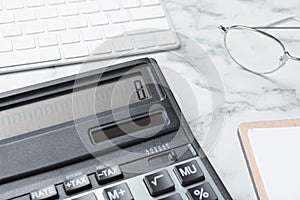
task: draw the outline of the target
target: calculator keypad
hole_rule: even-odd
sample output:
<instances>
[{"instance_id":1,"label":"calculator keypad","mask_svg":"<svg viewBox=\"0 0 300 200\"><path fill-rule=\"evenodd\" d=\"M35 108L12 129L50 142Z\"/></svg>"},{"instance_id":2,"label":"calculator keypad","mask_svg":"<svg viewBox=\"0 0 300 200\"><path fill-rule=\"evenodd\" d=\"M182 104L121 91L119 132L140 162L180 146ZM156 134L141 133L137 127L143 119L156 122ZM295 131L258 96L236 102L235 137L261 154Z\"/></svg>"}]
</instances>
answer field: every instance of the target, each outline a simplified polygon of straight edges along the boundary
<instances>
[{"instance_id":1,"label":"calculator keypad","mask_svg":"<svg viewBox=\"0 0 300 200\"><path fill-rule=\"evenodd\" d=\"M210 176L204 165L199 158L193 158L188 160L165 167L162 169L151 172L128 179L123 179L123 172L119 166L112 166L98 167L93 174L88 174L88 175L80 173L66 177L66 179L62 184L64 190L67 195L74 195L66 198L61 198L60 194L57 194L59 190L53 185L31 192L30 195L23 196L26 200L51 199L80 200L132 200L147 199L170 200L224 200L216 186L213 180ZM99 185L105 184L119 179L119 182L100 187ZM41 190L46 191L45 195L37 196L37 192L41 194ZM96 188L92 191L88 191L91 187ZM75 195L78 192L86 192Z\"/></svg>"}]
</instances>

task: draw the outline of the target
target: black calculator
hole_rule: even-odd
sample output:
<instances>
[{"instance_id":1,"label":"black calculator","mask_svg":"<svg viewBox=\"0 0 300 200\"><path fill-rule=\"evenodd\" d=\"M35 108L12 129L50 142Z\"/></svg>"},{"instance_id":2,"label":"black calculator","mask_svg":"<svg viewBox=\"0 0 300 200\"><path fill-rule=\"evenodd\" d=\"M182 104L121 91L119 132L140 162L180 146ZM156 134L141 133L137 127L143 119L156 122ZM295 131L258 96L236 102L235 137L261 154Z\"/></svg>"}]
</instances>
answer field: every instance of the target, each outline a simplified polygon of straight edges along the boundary
<instances>
[{"instance_id":1,"label":"black calculator","mask_svg":"<svg viewBox=\"0 0 300 200\"><path fill-rule=\"evenodd\" d=\"M27 200L48 200L52 199L79 200L222 200L232 199L193 135L157 63L154 59L145 58L102 68L4 93L0 95L0 199Z\"/></svg>"}]
</instances>

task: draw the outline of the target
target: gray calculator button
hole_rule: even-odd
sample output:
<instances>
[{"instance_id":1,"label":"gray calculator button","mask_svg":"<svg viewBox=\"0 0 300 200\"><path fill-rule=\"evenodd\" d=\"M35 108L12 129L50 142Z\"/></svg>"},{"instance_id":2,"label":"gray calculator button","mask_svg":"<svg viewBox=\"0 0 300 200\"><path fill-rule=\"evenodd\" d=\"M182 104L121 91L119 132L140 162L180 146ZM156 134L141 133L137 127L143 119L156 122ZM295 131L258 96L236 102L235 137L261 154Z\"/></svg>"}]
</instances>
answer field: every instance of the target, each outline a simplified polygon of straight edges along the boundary
<instances>
[{"instance_id":1,"label":"gray calculator button","mask_svg":"<svg viewBox=\"0 0 300 200\"><path fill-rule=\"evenodd\" d=\"M204 184L194 187L190 189L188 189L188 193L187 194L189 198L189 200L200 200L198 199L205 200L218 200L218 199L215 193L209 183L204 183Z\"/></svg>"},{"instance_id":2,"label":"gray calculator button","mask_svg":"<svg viewBox=\"0 0 300 200\"><path fill-rule=\"evenodd\" d=\"M126 183L124 183L119 185L105 189L103 193L106 200L134 200L134 199L128 186Z\"/></svg>"},{"instance_id":3,"label":"gray calculator button","mask_svg":"<svg viewBox=\"0 0 300 200\"><path fill-rule=\"evenodd\" d=\"M144 181L151 195L155 197L175 190L175 186L167 170L162 170L162 171L149 175L144 178Z\"/></svg>"},{"instance_id":4,"label":"gray calculator button","mask_svg":"<svg viewBox=\"0 0 300 200\"><path fill-rule=\"evenodd\" d=\"M82 175L80 176L76 176L72 178L65 181L64 182L63 184L66 192L68 195L76 193L89 188L91 187L91 183L87 175Z\"/></svg>"},{"instance_id":5,"label":"gray calculator button","mask_svg":"<svg viewBox=\"0 0 300 200\"><path fill-rule=\"evenodd\" d=\"M196 160L192 160L192 161L179 165L176 166L174 171L178 178L182 186L187 186L197 182L202 181L205 179L204 175L201 169Z\"/></svg>"},{"instance_id":6,"label":"gray calculator button","mask_svg":"<svg viewBox=\"0 0 300 200\"><path fill-rule=\"evenodd\" d=\"M94 193L93 193L80 197L72 199L73 200L98 200Z\"/></svg>"},{"instance_id":7,"label":"gray calculator button","mask_svg":"<svg viewBox=\"0 0 300 200\"><path fill-rule=\"evenodd\" d=\"M121 169L116 165L112 166L97 169L96 176L97 180L99 184L103 184L114 181L123 177L123 175Z\"/></svg>"},{"instance_id":8,"label":"gray calculator button","mask_svg":"<svg viewBox=\"0 0 300 200\"><path fill-rule=\"evenodd\" d=\"M181 194L176 194L172 195L158 200L183 200L181 196L179 195Z\"/></svg>"},{"instance_id":9,"label":"gray calculator button","mask_svg":"<svg viewBox=\"0 0 300 200\"><path fill-rule=\"evenodd\" d=\"M58 193L54 185L49 185L51 186L41 188L30 193L31 200L45 200L54 199L58 198Z\"/></svg>"}]
</instances>

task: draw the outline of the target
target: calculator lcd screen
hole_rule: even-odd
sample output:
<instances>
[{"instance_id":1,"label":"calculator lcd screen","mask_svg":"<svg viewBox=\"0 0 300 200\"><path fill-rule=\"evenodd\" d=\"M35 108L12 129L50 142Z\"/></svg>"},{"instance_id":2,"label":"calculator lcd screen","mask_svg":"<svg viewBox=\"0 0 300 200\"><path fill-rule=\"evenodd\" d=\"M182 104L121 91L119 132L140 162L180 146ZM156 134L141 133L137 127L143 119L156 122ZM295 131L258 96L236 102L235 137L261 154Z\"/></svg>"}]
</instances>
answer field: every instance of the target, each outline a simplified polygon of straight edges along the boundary
<instances>
[{"instance_id":1,"label":"calculator lcd screen","mask_svg":"<svg viewBox=\"0 0 300 200\"><path fill-rule=\"evenodd\" d=\"M27 104L1 111L0 114L0 140L18 135L40 129L59 124L98 113L129 105L149 99L151 95L141 74L137 74L132 75L99 83L97 87L86 88L78 91L65 94Z\"/></svg>"}]
</instances>

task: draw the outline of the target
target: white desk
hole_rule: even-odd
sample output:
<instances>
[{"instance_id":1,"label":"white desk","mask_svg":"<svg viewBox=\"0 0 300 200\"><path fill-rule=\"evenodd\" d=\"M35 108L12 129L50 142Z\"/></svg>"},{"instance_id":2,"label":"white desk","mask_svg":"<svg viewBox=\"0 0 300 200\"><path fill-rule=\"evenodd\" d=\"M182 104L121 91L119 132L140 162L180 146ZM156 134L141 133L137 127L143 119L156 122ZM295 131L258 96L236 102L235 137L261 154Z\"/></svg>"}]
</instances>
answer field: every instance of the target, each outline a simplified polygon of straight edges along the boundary
<instances>
[{"instance_id":1,"label":"white desk","mask_svg":"<svg viewBox=\"0 0 300 200\"><path fill-rule=\"evenodd\" d=\"M214 62L223 80L226 100L222 112L225 118L220 140L218 140L215 146L208 156L234 199L244 200L249 199L255 199L255 195L239 142L236 129L241 122L257 120L293 118L300 117L300 83L299 79L300 69L300 63L292 62L288 63L285 67L276 73L268 76L268 79L247 72L238 67L228 56L223 46L223 38L217 28L219 24L229 25L236 24L256 25L265 24L290 16L299 14L300 4L298 0L293 0L279 1L275 0L257 1L244 1L226 0L228 1L192 0L185 1L179 0L165 0L166 3L177 31L198 42L206 50L208 54ZM62 67L5 75L0 75L0 91L8 90L22 86L61 77L73 73L78 67ZM199 116L199 122L203 122L208 115ZM201 138L201 132L198 132L196 138ZM191 116L187 116L189 120L194 120ZM185 113L189 113L189 110L184 110Z\"/></svg>"}]
</instances>

